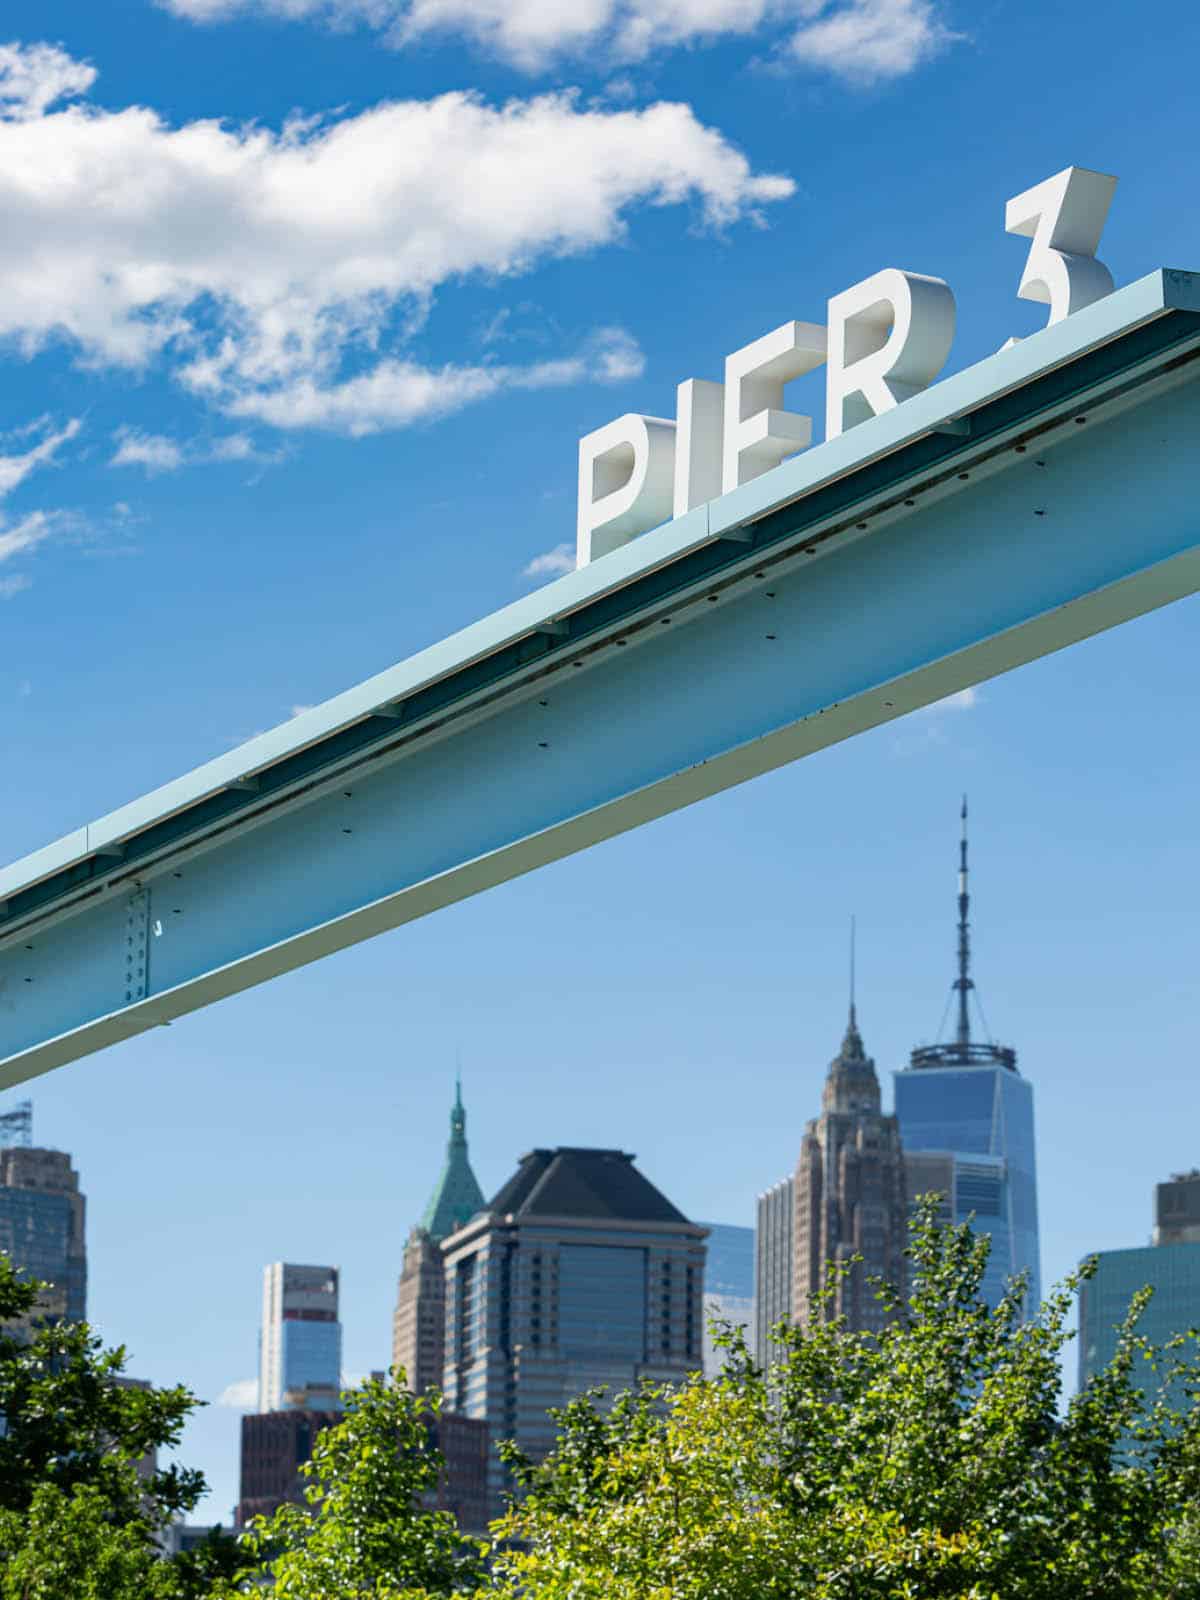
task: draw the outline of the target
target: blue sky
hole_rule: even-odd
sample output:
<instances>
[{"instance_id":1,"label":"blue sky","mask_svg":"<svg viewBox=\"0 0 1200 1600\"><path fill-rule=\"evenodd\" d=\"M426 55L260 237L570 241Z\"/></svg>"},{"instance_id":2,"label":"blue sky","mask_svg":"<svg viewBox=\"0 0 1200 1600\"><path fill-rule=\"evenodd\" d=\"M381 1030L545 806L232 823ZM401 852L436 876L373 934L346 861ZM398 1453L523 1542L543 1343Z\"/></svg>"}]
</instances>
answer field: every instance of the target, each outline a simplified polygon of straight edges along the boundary
<instances>
[{"instance_id":1,"label":"blue sky","mask_svg":"<svg viewBox=\"0 0 1200 1600\"><path fill-rule=\"evenodd\" d=\"M1100 253L1120 284L1161 265L1200 268L1193 99L1200 13L1170 2L1142 29L1116 0L960 5L947 0L422 0L43 0L12 13L0 68L0 827L8 861L522 594L573 537L577 437L629 409L670 416L679 379L718 376L725 354L790 317L820 321L826 297L888 264L947 278L960 308L950 371L1035 328L1044 313L1014 298L1027 246L1003 233L1005 199L1073 162L1121 177ZM1195 602L1185 602L937 707L35 1083L36 1138L75 1153L89 1198L90 1312L145 1378L187 1381L209 1402L253 1373L261 1264L279 1258L341 1264L348 1371L385 1365L400 1249L441 1162L456 1054L461 1054L475 1166L486 1191L535 1143L620 1144L693 1215L750 1223L755 1193L789 1169L844 1023L847 918L859 916L860 1021L884 1075L936 1030L952 973L956 807L966 788L975 818L978 979L990 1022L1036 1084L1045 1281L1090 1249L1145 1240L1155 1180L1198 1160L1195 1127ZM214 1518L236 1497L237 1409L213 1403L190 1428L185 1456L210 1474Z\"/></svg>"}]
</instances>

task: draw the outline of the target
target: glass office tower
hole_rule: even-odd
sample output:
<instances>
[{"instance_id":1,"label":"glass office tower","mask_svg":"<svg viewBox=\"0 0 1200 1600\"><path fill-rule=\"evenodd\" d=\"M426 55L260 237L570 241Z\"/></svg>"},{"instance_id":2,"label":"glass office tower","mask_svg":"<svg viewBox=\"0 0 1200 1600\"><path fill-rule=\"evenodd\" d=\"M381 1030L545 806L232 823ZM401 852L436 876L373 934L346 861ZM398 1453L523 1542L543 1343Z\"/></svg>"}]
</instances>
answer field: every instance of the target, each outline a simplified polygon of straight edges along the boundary
<instances>
[{"instance_id":1,"label":"glass office tower","mask_svg":"<svg viewBox=\"0 0 1200 1600\"><path fill-rule=\"evenodd\" d=\"M263 1312L260 1342L259 1413L288 1409L329 1410L340 1409L342 1328L338 1316L338 1268L277 1262L264 1268Z\"/></svg>"},{"instance_id":2,"label":"glass office tower","mask_svg":"<svg viewBox=\"0 0 1200 1600\"><path fill-rule=\"evenodd\" d=\"M705 1377L719 1376L727 1351L714 1345L714 1324L728 1324L742 1329L749 1354L754 1355L756 1336L754 1286L755 1260L755 1230L749 1227L716 1223L701 1223L708 1229L707 1252L704 1272L702 1357Z\"/></svg>"},{"instance_id":3,"label":"glass office tower","mask_svg":"<svg viewBox=\"0 0 1200 1600\"><path fill-rule=\"evenodd\" d=\"M953 986L957 1015L954 1039L913 1050L910 1067L895 1074L895 1107L905 1153L935 1153L949 1158L944 1171L951 1187L948 1209L957 1222L973 1219L975 1228L990 1235L993 1246L983 1293L991 1305L998 1301L1009 1278L1022 1271L1029 1272L1028 1305L1036 1309L1041 1293L1033 1097L1032 1085L1018 1072L1015 1050L971 1037L970 1000L974 987L970 974L967 807L963 799L959 873L958 974Z\"/></svg>"}]
</instances>

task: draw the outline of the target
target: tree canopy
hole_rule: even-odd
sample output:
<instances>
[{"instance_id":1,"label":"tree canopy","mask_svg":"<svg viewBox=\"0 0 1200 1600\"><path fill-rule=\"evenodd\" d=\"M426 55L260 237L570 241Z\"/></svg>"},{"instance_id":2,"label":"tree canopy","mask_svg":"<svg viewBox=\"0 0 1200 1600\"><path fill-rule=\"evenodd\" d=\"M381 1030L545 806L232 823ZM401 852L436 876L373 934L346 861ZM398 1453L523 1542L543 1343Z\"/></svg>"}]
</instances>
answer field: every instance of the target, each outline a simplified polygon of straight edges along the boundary
<instances>
[{"instance_id":1,"label":"tree canopy","mask_svg":"<svg viewBox=\"0 0 1200 1600\"><path fill-rule=\"evenodd\" d=\"M1200 1415L1195 1333L1156 1350L1137 1333L1145 1292L1130 1306L1113 1362L1067 1403L1061 1371L1073 1298L1086 1265L1032 1314L1019 1281L993 1309L981 1297L989 1240L938 1222L932 1198L913 1219L906 1300L878 1285L890 1318L879 1335L856 1334L831 1315L832 1289L801 1329L778 1328L778 1359L764 1371L728 1329L723 1375L578 1397L556 1415L557 1445L541 1463L503 1446L516 1492L489 1545L462 1536L449 1514L428 1508L442 1466L428 1427L441 1401L407 1393L402 1372L346 1392L343 1418L320 1433L305 1472L305 1505L289 1505L196 1558L165 1560L153 1544L164 1519L194 1504L203 1486L197 1475L171 1468L139 1483L135 1465L148 1449L173 1444L195 1399L182 1388L151 1393L114 1387L124 1354L103 1351L87 1328L42 1328L30 1342L0 1338L0 1600L219 1600L271 1591L288 1600L573 1600L1200 1600ZM28 1310L30 1292L0 1258L0 1320Z\"/></svg>"}]
</instances>

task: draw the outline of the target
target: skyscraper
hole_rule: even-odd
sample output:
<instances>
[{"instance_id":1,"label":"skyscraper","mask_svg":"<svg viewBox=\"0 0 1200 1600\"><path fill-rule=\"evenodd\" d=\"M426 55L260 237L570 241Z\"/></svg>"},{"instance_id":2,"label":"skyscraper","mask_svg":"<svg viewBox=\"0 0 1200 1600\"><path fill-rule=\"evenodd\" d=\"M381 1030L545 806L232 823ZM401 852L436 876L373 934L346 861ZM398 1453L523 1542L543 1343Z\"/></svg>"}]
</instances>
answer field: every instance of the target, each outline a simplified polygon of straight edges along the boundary
<instances>
[{"instance_id":1,"label":"skyscraper","mask_svg":"<svg viewBox=\"0 0 1200 1600\"><path fill-rule=\"evenodd\" d=\"M447 1330L445 1390L448 1409L488 1421L495 1438L513 1437L532 1458L540 1459L554 1443L554 1425L546 1413L596 1385L608 1385L611 1393L632 1386L643 1376L677 1379L700 1367L705 1228L690 1221L636 1169L633 1156L617 1150L564 1147L531 1151L483 1211L446 1240ZM502 1481L499 1460L493 1464L492 1497L496 1505Z\"/></svg>"},{"instance_id":2,"label":"skyscraper","mask_svg":"<svg viewBox=\"0 0 1200 1600\"><path fill-rule=\"evenodd\" d=\"M798 1327L807 1324L815 1296L830 1284L829 1264L839 1267L827 1314L845 1316L851 1330L878 1331L887 1315L868 1279L881 1278L902 1290L907 1212L902 1151L896 1118L882 1113L880 1087L873 1060L867 1056L858 1027L852 977L849 1020L840 1051L831 1061L823 1090L821 1115L807 1124L794 1179L795 1214L792 1319ZM853 1256L861 1256L861 1263L849 1265Z\"/></svg>"},{"instance_id":3,"label":"skyscraper","mask_svg":"<svg viewBox=\"0 0 1200 1600\"><path fill-rule=\"evenodd\" d=\"M27 1324L41 1318L82 1322L86 1317L87 1262L86 1249L86 1201L79 1189L79 1178L67 1153L32 1146L32 1113L27 1101L0 1119L0 1139L11 1141L0 1146L0 1248L22 1272L47 1284L34 1311L21 1321Z\"/></svg>"},{"instance_id":4,"label":"skyscraper","mask_svg":"<svg viewBox=\"0 0 1200 1600\"><path fill-rule=\"evenodd\" d=\"M1147 1285L1155 1291L1138 1325L1138 1332L1160 1346L1178 1334L1200 1326L1200 1173L1192 1170L1157 1186L1154 1243L1148 1246L1098 1252L1095 1275L1081 1285L1079 1293L1079 1384L1081 1388L1110 1362L1116 1351L1119 1328L1134 1294ZM1151 1369L1148 1362L1136 1361L1131 1376L1150 1394L1156 1390L1163 1374Z\"/></svg>"},{"instance_id":5,"label":"skyscraper","mask_svg":"<svg viewBox=\"0 0 1200 1600\"><path fill-rule=\"evenodd\" d=\"M795 1187L793 1178L788 1176L758 1196L755 1237L755 1270L756 1356L761 1365L768 1366L779 1354L770 1332L782 1321L791 1319L794 1257Z\"/></svg>"},{"instance_id":6,"label":"skyscraper","mask_svg":"<svg viewBox=\"0 0 1200 1600\"><path fill-rule=\"evenodd\" d=\"M450 1134L443 1167L421 1221L411 1229L405 1248L393 1321L393 1365L404 1369L409 1388L417 1393L442 1385L445 1341L444 1273L441 1247L443 1240L483 1208L485 1200L469 1161L461 1082L456 1080L456 1094L450 1117Z\"/></svg>"},{"instance_id":7,"label":"skyscraper","mask_svg":"<svg viewBox=\"0 0 1200 1600\"><path fill-rule=\"evenodd\" d=\"M1200 1243L1200 1170L1193 1169L1186 1173L1173 1174L1169 1181L1157 1185L1154 1245Z\"/></svg>"},{"instance_id":8,"label":"skyscraper","mask_svg":"<svg viewBox=\"0 0 1200 1600\"><path fill-rule=\"evenodd\" d=\"M757 1335L754 1293L755 1254L755 1230L748 1227L715 1223L702 1223L708 1232L704 1277L702 1357L704 1374L710 1377L720 1375L727 1352L714 1344L713 1324L728 1324L742 1329L749 1354L754 1355Z\"/></svg>"},{"instance_id":9,"label":"skyscraper","mask_svg":"<svg viewBox=\"0 0 1200 1600\"><path fill-rule=\"evenodd\" d=\"M1032 1084L1020 1076L1014 1049L972 1037L971 999L975 989L970 970L967 804L963 797L958 892L958 973L952 987L957 1025L952 1039L912 1050L909 1068L895 1073L895 1106L905 1153L941 1154L950 1212L959 1223L973 1215L976 1228L991 1235L992 1251L983 1292L990 1304L997 1303L1010 1277L1023 1270L1029 1273L1028 1305L1034 1309L1040 1303L1040 1264Z\"/></svg>"},{"instance_id":10,"label":"skyscraper","mask_svg":"<svg viewBox=\"0 0 1200 1600\"><path fill-rule=\"evenodd\" d=\"M340 1407L342 1330L338 1317L338 1268L277 1262L264 1268L258 1409L261 1414L289 1410L333 1410Z\"/></svg>"}]
</instances>

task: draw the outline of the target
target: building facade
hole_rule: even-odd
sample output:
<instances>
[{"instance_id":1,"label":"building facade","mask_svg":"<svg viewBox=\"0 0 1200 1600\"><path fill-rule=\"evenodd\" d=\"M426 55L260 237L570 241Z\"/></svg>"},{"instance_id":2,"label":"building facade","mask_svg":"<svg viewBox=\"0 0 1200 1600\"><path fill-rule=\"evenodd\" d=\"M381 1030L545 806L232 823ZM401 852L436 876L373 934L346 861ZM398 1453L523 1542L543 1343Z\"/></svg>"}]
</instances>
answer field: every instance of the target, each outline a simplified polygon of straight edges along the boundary
<instances>
[{"instance_id":1,"label":"building facade","mask_svg":"<svg viewBox=\"0 0 1200 1600\"><path fill-rule=\"evenodd\" d=\"M1189 1243L1200 1243L1200 1170L1194 1169L1187 1173L1173 1174L1170 1180L1156 1186L1154 1245Z\"/></svg>"},{"instance_id":2,"label":"building facade","mask_svg":"<svg viewBox=\"0 0 1200 1600\"><path fill-rule=\"evenodd\" d=\"M292 1410L335 1410L340 1407L342 1330L338 1316L339 1273L336 1267L275 1262L264 1269L258 1409L261 1414Z\"/></svg>"},{"instance_id":3,"label":"building facade","mask_svg":"<svg viewBox=\"0 0 1200 1600\"><path fill-rule=\"evenodd\" d=\"M1138 1332L1160 1346L1174 1336L1200 1326L1200 1242L1148 1246L1098 1252L1095 1275L1079 1287L1079 1384L1081 1389L1110 1362L1116 1351L1119 1327L1134 1294L1147 1285L1155 1291L1138 1325ZM1131 1377L1149 1394L1155 1391L1162 1377L1145 1362L1135 1361Z\"/></svg>"},{"instance_id":4,"label":"building facade","mask_svg":"<svg viewBox=\"0 0 1200 1600\"><path fill-rule=\"evenodd\" d=\"M1116 1353L1119 1326L1127 1313L1133 1295L1146 1286L1155 1291L1138 1325L1138 1332L1159 1346L1189 1329L1200 1328L1200 1171L1178 1174L1156 1186L1153 1245L1098 1252L1095 1275L1081 1284L1079 1292L1078 1371L1080 1389L1105 1368ZM1154 1393L1162 1377L1143 1362L1135 1362L1132 1375L1148 1395ZM1179 1404L1187 1403L1180 1393Z\"/></svg>"},{"instance_id":5,"label":"building facade","mask_svg":"<svg viewBox=\"0 0 1200 1600\"><path fill-rule=\"evenodd\" d=\"M443 1167L421 1221L412 1228L405 1246L393 1322L393 1366L404 1371L409 1388L418 1394L442 1385L445 1344L445 1304L442 1242L484 1207L484 1197L469 1161L465 1114L459 1081L450 1117L450 1135Z\"/></svg>"},{"instance_id":6,"label":"building facade","mask_svg":"<svg viewBox=\"0 0 1200 1600\"><path fill-rule=\"evenodd\" d=\"M47 1285L34 1311L21 1321L28 1324L41 1319L76 1322L86 1321L87 1267L86 1238L86 1200L79 1188L79 1178L67 1153L21 1144L0 1148L0 1252L6 1253L17 1268Z\"/></svg>"},{"instance_id":7,"label":"building facade","mask_svg":"<svg viewBox=\"0 0 1200 1600\"><path fill-rule=\"evenodd\" d=\"M300 1469L310 1459L320 1431L343 1420L337 1411L292 1409L242 1417L240 1483L235 1522L241 1529L256 1515L269 1516L284 1503L303 1505L306 1480ZM443 1413L422 1417L432 1446L442 1454L444 1466L437 1489L423 1497L427 1508L452 1511L465 1532L485 1534L488 1520L488 1429L485 1423Z\"/></svg>"},{"instance_id":8,"label":"building facade","mask_svg":"<svg viewBox=\"0 0 1200 1600\"><path fill-rule=\"evenodd\" d=\"M601 1384L613 1395L646 1377L678 1380L701 1366L705 1228L690 1221L636 1169L632 1155L616 1150L564 1147L531 1151L483 1212L447 1239L444 1249L446 1268L446 1355L444 1388L448 1410L487 1422L494 1438L514 1438L528 1455L540 1460L552 1446L556 1429L546 1412ZM498 1458L493 1455L489 1497L498 1510L505 1483Z\"/></svg>"},{"instance_id":9,"label":"building facade","mask_svg":"<svg viewBox=\"0 0 1200 1600\"><path fill-rule=\"evenodd\" d=\"M1033 1086L1019 1074L1015 1050L972 1036L970 1004L975 988L971 976L966 804L963 800L958 893L958 974L953 986L957 1022L953 1039L913 1049L909 1068L895 1073L895 1107L905 1152L911 1156L943 1156L939 1192L947 1194L947 1208L956 1222L968 1222L991 1237L991 1254L982 1293L990 1305L997 1304L1012 1276L1028 1273L1027 1306L1036 1310L1041 1294ZM909 1193L920 1192L919 1170L908 1182Z\"/></svg>"},{"instance_id":10,"label":"building facade","mask_svg":"<svg viewBox=\"0 0 1200 1600\"><path fill-rule=\"evenodd\" d=\"M880 1087L873 1060L865 1053L852 997L848 1024L840 1051L830 1063L823 1090L821 1115L807 1124L794 1179L794 1257L791 1313L794 1324L803 1328L815 1316L844 1316L851 1330L873 1332L881 1330L887 1314L870 1280L879 1277L903 1291L907 1216L904 1165L897 1119L882 1112ZM819 1299L828 1288L830 1299Z\"/></svg>"},{"instance_id":11,"label":"building facade","mask_svg":"<svg viewBox=\"0 0 1200 1600\"><path fill-rule=\"evenodd\" d=\"M284 1503L304 1504L304 1482L299 1469L311 1456L314 1443L321 1430L340 1421L337 1411L293 1408L243 1415L241 1422L240 1488L235 1520L238 1527L244 1527L257 1515L269 1516Z\"/></svg>"},{"instance_id":12,"label":"building facade","mask_svg":"<svg viewBox=\"0 0 1200 1600\"><path fill-rule=\"evenodd\" d=\"M719 1223L702 1223L707 1230L703 1301L702 1365L706 1377L718 1376L724 1364L726 1352L714 1343L714 1323L742 1329L749 1355L754 1356L757 1336L754 1291L755 1263L755 1229Z\"/></svg>"},{"instance_id":13,"label":"building facade","mask_svg":"<svg viewBox=\"0 0 1200 1600\"><path fill-rule=\"evenodd\" d=\"M766 1366L778 1356L778 1349L771 1337L771 1331L782 1321L791 1320L793 1291L795 1194L794 1178L788 1176L758 1196L755 1237L755 1275L754 1282L756 1329L755 1346L759 1361Z\"/></svg>"}]
</instances>

